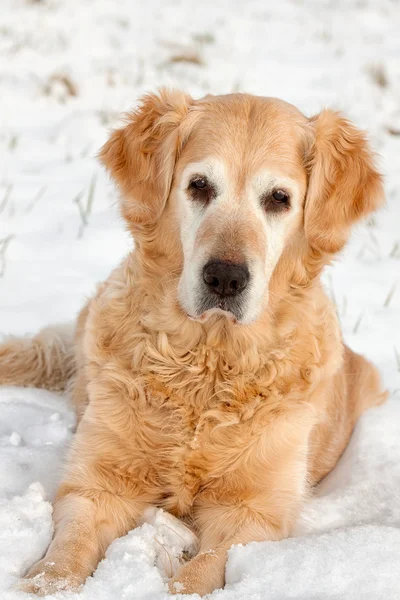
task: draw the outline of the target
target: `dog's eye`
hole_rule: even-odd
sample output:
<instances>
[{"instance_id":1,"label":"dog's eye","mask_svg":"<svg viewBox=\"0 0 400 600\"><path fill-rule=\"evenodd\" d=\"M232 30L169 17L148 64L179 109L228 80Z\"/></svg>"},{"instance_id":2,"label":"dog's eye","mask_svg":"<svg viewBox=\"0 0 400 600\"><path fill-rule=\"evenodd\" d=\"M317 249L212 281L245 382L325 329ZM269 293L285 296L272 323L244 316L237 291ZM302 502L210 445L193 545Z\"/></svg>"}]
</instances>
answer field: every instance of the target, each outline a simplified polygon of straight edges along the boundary
<instances>
[{"instance_id":1,"label":"dog's eye","mask_svg":"<svg viewBox=\"0 0 400 600\"><path fill-rule=\"evenodd\" d=\"M274 191L272 195L273 201L278 204L284 203L288 203L289 198L288 194L284 191L279 189L275 191Z\"/></svg>"},{"instance_id":2,"label":"dog's eye","mask_svg":"<svg viewBox=\"0 0 400 600\"><path fill-rule=\"evenodd\" d=\"M208 204L216 195L216 189L209 181L205 176L195 175L190 181L188 187L188 191L192 199L204 205Z\"/></svg>"},{"instance_id":3,"label":"dog's eye","mask_svg":"<svg viewBox=\"0 0 400 600\"><path fill-rule=\"evenodd\" d=\"M280 189L276 189L271 192L269 192L263 197L262 202L265 210L271 212L276 212L286 210L290 207L290 197L288 193L284 190Z\"/></svg>"},{"instance_id":4,"label":"dog's eye","mask_svg":"<svg viewBox=\"0 0 400 600\"><path fill-rule=\"evenodd\" d=\"M190 186L193 188L200 190L203 190L207 188L207 179L203 177L199 177L199 178L194 179L190 182Z\"/></svg>"}]
</instances>

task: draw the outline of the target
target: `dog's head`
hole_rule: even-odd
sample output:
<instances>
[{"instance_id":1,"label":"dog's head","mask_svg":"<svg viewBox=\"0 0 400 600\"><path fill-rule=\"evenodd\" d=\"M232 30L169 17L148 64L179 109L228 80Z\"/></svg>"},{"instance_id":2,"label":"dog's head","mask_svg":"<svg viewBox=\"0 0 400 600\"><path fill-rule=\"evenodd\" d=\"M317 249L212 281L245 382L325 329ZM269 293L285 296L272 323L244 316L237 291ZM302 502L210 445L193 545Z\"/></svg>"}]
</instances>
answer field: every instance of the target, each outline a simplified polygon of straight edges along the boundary
<instances>
[{"instance_id":1,"label":"dog's head","mask_svg":"<svg viewBox=\"0 0 400 600\"><path fill-rule=\"evenodd\" d=\"M383 201L382 183L363 133L336 112L326 110L309 120L292 106L279 100L239 94L206 97L198 102L180 92L163 90L157 95L145 96L138 110L129 115L126 126L114 132L101 151L101 159L119 185L122 195L122 212L138 242L144 248L151 238L152 254L167 255L177 270L176 299L190 318L205 320L216 311L242 323L248 323L258 318L268 304L269 283L280 264L300 261L305 272L314 277L319 270L308 268L308 263L321 266L343 247L355 222L377 208ZM287 286L292 283L295 269L285 268Z\"/></svg>"}]
</instances>

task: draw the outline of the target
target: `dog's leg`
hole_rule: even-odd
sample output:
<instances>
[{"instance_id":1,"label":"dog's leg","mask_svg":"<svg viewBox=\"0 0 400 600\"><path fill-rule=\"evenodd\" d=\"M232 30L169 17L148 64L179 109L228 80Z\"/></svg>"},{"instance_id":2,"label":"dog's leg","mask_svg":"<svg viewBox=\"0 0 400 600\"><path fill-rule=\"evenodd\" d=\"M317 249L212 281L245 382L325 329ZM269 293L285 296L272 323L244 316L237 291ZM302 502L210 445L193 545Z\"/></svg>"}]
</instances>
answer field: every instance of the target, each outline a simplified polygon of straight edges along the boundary
<instances>
[{"instance_id":1,"label":"dog's leg","mask_svg":"<svg viewBox=\"0 0 400 600\"><path fill-rule=\"evenodd\" d=\"M229 548L234 544L246 544L252 541L278 540L288 536L288 523L276 524L273 515L268 515L268 499L265 497L265 507L262 503L262 498L258 498L256 502L261 502L260 506L231 506L209 507L203 511L202 520L207 519L206 530L201 533L200 551L192 560L182 566L174 578L170 580L169 587L171 593L197 594L202 595L210 593L214 590L223 587L225 580L225 565Z\"/></svg>"},{"instance_id":2,"label":"dog's leg","mask_svg":"<svg viewBox=\"0 0 400 600\"><path fill-rule=\"evenodd\" d=\"M20 584L22 591L44 595L63 590L76 589L92 574L109 544L116 538L125 534L137 524L137 520L144 510L144 505L136 500L128 500L109 493L96 490L91 494L85 489L85 497L77 491L63 495L61 487L61 493L55 503L54 508L55 535L45 557L33 566Z\"/></svg>"},{"instance_id":3,"label":"dog's leg","mask_svg":"<svg viewBox=\"0 0 400 600\"><path fill-rule=\"evenodd\" d=\"M293 529L302 504L307 494L308 437L313 422L307 413L296 412L296 428L292 427L292 419L282 418L279 428L274 429L266 427L258 440L253 438L250 452L237 455L236 469L224 473L218 480L214 480L197 496L193 511L200 538L200 549L198 555L181 567L168 586L171 592L207 594L224 585L227 552L233 544L246 544L252 541L275 541L287 537Z\"/></svg>"}]
</instances>

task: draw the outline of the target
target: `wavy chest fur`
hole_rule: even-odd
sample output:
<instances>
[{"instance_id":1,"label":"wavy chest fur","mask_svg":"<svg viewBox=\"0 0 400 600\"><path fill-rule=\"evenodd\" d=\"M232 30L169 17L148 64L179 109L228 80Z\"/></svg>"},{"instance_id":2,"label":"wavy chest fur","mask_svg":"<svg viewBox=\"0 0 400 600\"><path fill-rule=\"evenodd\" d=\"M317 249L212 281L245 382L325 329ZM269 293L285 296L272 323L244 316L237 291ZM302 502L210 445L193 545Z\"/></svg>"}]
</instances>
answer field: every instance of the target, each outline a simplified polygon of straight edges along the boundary
<instances>
[{"instance_id":1,"label":"wavy chest fur","mask_svg":"<svg viewBox=\"0 0 400 600\"><path fill-rule=\"evenodd\" d=\"M136 408L135 418L140 436L134 435L136 439L134 452L140 451L142 459L147 465L146 480L159 487L162 506L179 516L189 511L199 490L212 485L214 481L233 471L248 458L249 453L260 443L263 436L268 434L268 428L275 417L297 412L301 403L300 388L310 387L306 381L292 390L290 399L286 398L283 406L282 402L283 392L274 381L265 379L265 385L257 386L242 378L240 384L230 380L231 387L240 389L240 398L225 386L209 382L200 390L189 382L184 385L184 377L180 377L177 391L173 383L163 384L151 375L143 379L146 401Z\"/></svg>"},{"instance_id":2,"label":"wavy chest fur","mask_svg":"<svg viewBox=\"0 0 400 600\"><path fill-rule=\"evenodd\" d=\"M158 491L158 502L177 515L187 514L200 490L212 487L215 481L236 470L241 465L262 459L262 469L266 468L269 459L264 450L270 429L278 419L291 421L295 430L300 411L304 411L304 398L310 398L310 392L317 388L323 376L327 355L318 340L326 338L326 326L321 336L311 335L309 344L305 343L295 323L273 340L256 336L251 330L247 339L241 326L233 326L220 317L211 324L206 333L200 326L180 317L156 327L144 319L136 328L120 326L127 319L133 319L124 294L110 311L110 302L96 301L88 322L86 338L86 353L89 360L88 380L101 383L102 396L94 391L90 409L113 436L118 432L118 445L123 449L113 469L146 488Z\"/></svg>"}]
</instances>

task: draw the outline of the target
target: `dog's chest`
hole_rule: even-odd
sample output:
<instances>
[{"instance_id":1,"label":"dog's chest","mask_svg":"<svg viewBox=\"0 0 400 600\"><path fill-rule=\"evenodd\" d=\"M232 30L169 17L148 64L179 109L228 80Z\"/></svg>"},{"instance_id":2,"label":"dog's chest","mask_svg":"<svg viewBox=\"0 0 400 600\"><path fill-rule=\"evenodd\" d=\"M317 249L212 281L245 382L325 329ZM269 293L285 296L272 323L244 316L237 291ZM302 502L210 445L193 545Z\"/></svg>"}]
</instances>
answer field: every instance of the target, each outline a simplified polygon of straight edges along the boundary
<instances>
[{"instance_id":1,"label":"dog's chest","mask_svg":"<svg viewBox=\"0 0 400 600\"><path fill-rule=\"evenodd\" d=\"M182 516L189 513L197 494L213 480L224 474L226 466L240 461L243 449L240 438L247 439L246 430L250 429L252 417L259 401L253 401L252 406L247 406L245 411L239 414L228 404L216 396L206 401L199 397L197 404L194 397L190 403L185 395L176 395L172 398L162 391L151 389L148 393L147 417L142 421L150 424L142 439L153 437L153 442L144 448L146 460L152 471L152 479L159 489L161 506L177 516ZM214 430L218 431L217 437Z\"/></svg>"},{"instance_id":2,"label":"dog's chest","mask_svg":"<svg viewBox=\"0 0 400 600\"><path fill-rule=\"evenodd\" d=\"M210 445L208 434L204 427L201 411L191 404L185 403L184 398L177 395L172 399L165 394L152 390L145 420L149 430L147 440L150 435L155 439L151 445L146 443L145 452L146 459L154 471L154 477L160 492L161 504L171 512L179 516L188 512L199 489L207 476L207 468L204 449Z\"/></svg>"}]
</instances>

